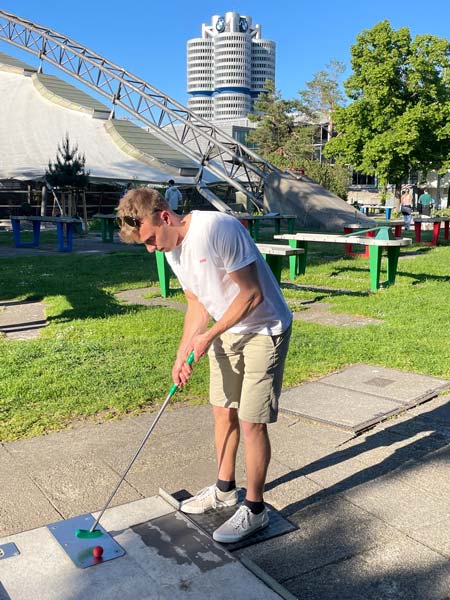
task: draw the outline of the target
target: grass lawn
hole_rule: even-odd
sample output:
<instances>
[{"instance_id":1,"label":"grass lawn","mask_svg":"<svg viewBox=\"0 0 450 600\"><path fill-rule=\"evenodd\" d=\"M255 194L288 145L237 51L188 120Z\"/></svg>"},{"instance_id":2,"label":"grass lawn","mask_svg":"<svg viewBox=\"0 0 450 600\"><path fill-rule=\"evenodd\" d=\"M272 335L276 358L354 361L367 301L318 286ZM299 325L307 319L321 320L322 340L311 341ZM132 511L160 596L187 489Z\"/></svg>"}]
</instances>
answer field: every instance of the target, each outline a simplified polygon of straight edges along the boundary
<instances>
[{"instance_id":1,"label":"grass lawn","mask_svg":"<svg viewBox=\"0 0 450 600\"><path fill-rule=\"evenodd\" d=\"M102 420L138 411L163 402L171 385L171 369L183 323L183 314L173 309L122 305L113 297L115 291L157 285L155 258L142 250L100 255L65 255L0 259L0 301L33 299L45 302L48 325L37 339L30 341L0 341L0 440L7 441L63 428L75 420L89 417ZM396 285L373 294L369 292L368 260L344 258L342 245L326 245L311 247L306 275L295 282L311 289L283 287L288 302L311 300L333 304L333 310L381 319L384 323L357 328L334 327L296 321L285 373L284 387L292 386L351 364L362 362L450 378L450 247L410 247L402 250ZM189 386L175 395L174 402L206 402L208 395L208 363L203 359L197 366ZM0 234L0 244L7 243L7 234ZM281 279L288 281L287 267Z\"/></svg>"}]
</instances>

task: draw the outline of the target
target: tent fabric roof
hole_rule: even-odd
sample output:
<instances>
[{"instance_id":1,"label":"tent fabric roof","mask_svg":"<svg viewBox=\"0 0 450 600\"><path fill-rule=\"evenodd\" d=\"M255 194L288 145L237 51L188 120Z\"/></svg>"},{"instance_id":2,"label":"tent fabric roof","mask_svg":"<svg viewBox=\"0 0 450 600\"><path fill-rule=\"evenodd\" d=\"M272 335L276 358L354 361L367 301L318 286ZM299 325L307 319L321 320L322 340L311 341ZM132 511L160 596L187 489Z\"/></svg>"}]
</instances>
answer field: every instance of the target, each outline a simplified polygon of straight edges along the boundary
<instances>
[{"instance_id":1,"label":"tent fabric roof","mask_svg":"<svg viewBox=\"0 0 450 600\"><path fill-rule=\"evenodd\" d=\"M86 156L86 167L90 172L91 178L120 181L137 181L161 183L173 178L177 183L193 183L193 177L185 177L174 175L172 170L165 170L150 166L127 154L120 149L106 130L106 121L67 107L61 106L42 96L33 84L32 78L16 72L0 71L0 179L15 179L24 180L41 178L44 174L49 162L55 160L58 148L67 132L72 146L76 144L80 153Z\"/></svg>"}]
</instances>

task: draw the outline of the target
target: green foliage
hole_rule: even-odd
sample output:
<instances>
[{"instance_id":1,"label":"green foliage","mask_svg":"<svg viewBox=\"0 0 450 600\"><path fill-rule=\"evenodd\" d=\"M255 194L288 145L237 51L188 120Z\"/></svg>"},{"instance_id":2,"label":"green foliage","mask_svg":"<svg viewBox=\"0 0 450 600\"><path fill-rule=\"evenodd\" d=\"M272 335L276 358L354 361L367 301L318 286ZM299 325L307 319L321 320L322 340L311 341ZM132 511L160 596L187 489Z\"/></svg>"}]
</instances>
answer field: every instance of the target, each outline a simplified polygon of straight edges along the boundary
<instances>
[{"instance_id":1,"label":"green foliage","mask_svg":"<svg viewBox=\"0 0 450 600\"><path fill-rule=\"evenodd\" d=\"M267 156L282 149L286 141L294 129L294 114L299 105L296 101L288 100L282 100L280 92L275 90L275 86L273 80L267 80L265 86L265 92L261 93L255 103L255 113L249 115L249 119L257 124L257 128L253 130L249 133L248 140L251 144L255 144L262 155Z\"/></svg>"},{"instance_id":2,"label":"green foliage","mask_svg":"<svg viewBox=\"0 0 450 600\"><path fill-rule=\"evenodd\" d=\"M314 148L313 147L313 138L316 126L304 124L305 125L297 125L286 141L283 148L283 155L286 167L291 168L303 168L306 162L312 160Z\"/></svg>"},{"instance_id":3,"label":"green foliage","mask_svg":"<svg viewBox=\"0 0 450 600\"><path fill-rule=\"evenodd\" d=\"M345 83L345 91L352 102L345 107L338 108L332 113L339 135L329 142L325 150L326 154L367 174L377 173L381 184L392 183L399 184L412 171L446 170L450 165L450 88L447 81L450 64L450 44L448 40L429 35L422 35L412 39L408 28L404 27L395 32L386 19L369 30L364 30L357 38L357 43L351 48L353 73Z\"/></svg>"},{"instance_id":4,"label":"green foliage","mask_svg":"<svg viewBox=\"0 0 450 600\"><path fill-rule=\"evenodd\" d=\"M317 73L311 82L307 82L307 89L300 92L301 100L283 100L279 92L275 91L273 81L266 82L266 92L261 94L256 104L257 113L249 116L258 126L249 136L250 141L256 145L259 153L271 163L281 169L297 169L304 168L309 176L329 190L344 199L348 198L346 188L349 182L349 174L345 167L322 164L314 159L314 138L317 128L316 122L323 119L344 99L337 79L344 69L343 65L336 61L331 61L328 72L324 70ZM294 116L300 112L308 117L313 122L294 123Z\"/></svg>"},{"instance_id":5,"label":"green foliage","mask_svg":"<svg viewBox=\"0 0 450 600\"><path fill-rule=\"evenodd\" d=\"M85 171L85 156L79 153L76 145L71 148L68 133L66 133L65 137L60 145L58 145L57 154L55 163L49 162L47 172L46 170L45 178L51 186L62 188L68 187L80 189L87 187L89 180L89 171Z\"/></svg>"},{"instance_id":6,"label":"green foliage","mask_svg":"<svg viewBox=\"0 0 450 600\"><path fill-rule=\"evenodd\" d=\"M435 210L434 212L434 215L438 217L450 217L450 208L446 208L444 209Z\"/></svg>"},{"instance_id":7,"label":"green foliage","mask_svg":"<svg viewBox=\"0 0 450 600\"><path fill-rule=\"evenodd\" d=\"M335 194L344 200L347 200L347 188L350 183L350 174L347 167L337 164L333 165L328 163L321 163L316 160L305 160L304 165L305 171L308 176L328 190Z\"/></svg>"},{"instance_id":8,"label":"green foliage","mask_svg":"<svg viewBox=\"0 0 450 600\"><path fill-rule=\"evenodd\" d=\"M302 109L315 123L328 122L328 139L331 139L334 126L332 116L333 111L343 104L345 97L340 85L339 78L341 74L345 71L345 65L341 62L334 59L327 65L327 70L322 70L315 73L313 79L306 83L306 89L299 92L302 103Z\"/></svg>"}]
</instances>

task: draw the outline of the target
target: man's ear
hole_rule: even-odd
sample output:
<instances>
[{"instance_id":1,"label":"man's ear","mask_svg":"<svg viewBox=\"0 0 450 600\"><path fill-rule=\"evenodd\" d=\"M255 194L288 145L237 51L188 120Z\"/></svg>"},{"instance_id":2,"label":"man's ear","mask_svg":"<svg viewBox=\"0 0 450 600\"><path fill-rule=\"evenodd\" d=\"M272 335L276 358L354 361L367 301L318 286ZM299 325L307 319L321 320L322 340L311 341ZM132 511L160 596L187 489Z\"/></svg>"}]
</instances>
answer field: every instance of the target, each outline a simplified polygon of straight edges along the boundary
<instances>
[{"instance_id":1,"label":"man's ear","mask_svg":"<svg viewBox=\"0 0 450 600\"><path fill-rule=\"evenodd\" d=\"M165 223L170 225L172 222L171 216L169 211L165 210L161 212L161 220Z\"/></svg>"}]
</instances>

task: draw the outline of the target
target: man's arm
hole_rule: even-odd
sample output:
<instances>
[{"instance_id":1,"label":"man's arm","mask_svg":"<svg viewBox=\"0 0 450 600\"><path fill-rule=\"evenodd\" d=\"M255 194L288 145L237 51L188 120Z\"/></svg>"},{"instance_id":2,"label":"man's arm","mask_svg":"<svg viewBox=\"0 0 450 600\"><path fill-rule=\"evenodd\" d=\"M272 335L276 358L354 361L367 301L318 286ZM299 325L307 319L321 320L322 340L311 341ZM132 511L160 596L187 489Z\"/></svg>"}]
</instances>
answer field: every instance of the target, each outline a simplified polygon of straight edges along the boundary
<instances>
[{"instance_id":1,"label":"man's arm","mask_svg":"<svg viewBox=\"0 0 450 600\"><path fill-rule=\"evenodd\" d=\"M185 290L185 296L187 300L187 309L184 321L183 334L178 347L177 356L172 371L172 375L174 383L186 384L193 369L185 362L187 357L193 348L193 339L206 331L210 318L210 316L204 307L195 295L188 290Z\"/></svg>"},{"instance_id":2,"label":"man's arm","mask_svg":"<svg viewBox=\"0 0 450 600\"><path fill-rule=\"evenodd\" d=\"M198 361L207 351L212 342L223 333L247 317L263 300L263 295L258 276L256 262L254 262L236 271L229 273L230 278L239 286L239 292L221 318L208 330L195 336L191 341L195 356L195 361Z\"/></svg>"}]
</instances>

